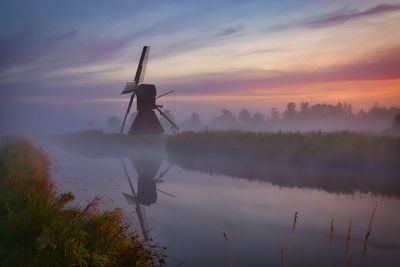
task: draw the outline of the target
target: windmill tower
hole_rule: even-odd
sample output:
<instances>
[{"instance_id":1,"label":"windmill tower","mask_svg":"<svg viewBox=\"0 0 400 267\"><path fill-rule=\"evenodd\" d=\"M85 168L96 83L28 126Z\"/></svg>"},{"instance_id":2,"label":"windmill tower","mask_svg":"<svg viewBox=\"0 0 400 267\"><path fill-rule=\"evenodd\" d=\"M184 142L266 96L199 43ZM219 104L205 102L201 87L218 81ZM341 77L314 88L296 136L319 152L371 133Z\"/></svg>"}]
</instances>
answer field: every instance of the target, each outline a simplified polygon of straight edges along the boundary
<instances>
[{"instance_id":1,"label":"windmill tower","mask_svg":"<svg viewBox=\"0 0 400 267\"><path fill-rule=\"evenodd\" d=\"M159 96L157 96L156 88L154 84L142 84L144 79L150 46L144 46L142 52L135 77L133 82L128 82L121 94L132 94L129 103L120 131L122 134L127 116L130 111L135 95L137 96L137 115L129 130L129 134L133 135L150 134L162 134L164 130L159 121L154 111L155 110L159 111L160 115L164 117L171 125L173 129L178 131L179 129L176 125L161 109L164 106L156 105L156 99L175 91L173 90Z\"/></svg>"}]
</instances>

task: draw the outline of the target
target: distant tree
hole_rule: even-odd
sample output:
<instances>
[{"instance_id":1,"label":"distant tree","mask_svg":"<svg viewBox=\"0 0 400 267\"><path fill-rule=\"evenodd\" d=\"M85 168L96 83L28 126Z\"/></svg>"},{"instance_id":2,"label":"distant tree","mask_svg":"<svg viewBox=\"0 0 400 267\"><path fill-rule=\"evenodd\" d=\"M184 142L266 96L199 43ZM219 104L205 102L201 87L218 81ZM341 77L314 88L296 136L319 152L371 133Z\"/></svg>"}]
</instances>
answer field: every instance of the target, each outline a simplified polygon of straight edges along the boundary
<instances>
[{"instance_id":1,"label":"distant tree","mask_svg":"<svg viewBox=\"0 0 400 267\"><path fill-rule=\"evenodd\" d=\"M263 124L265 121L265 116L261 113L258 111L252 116L251 121L252 123L257 124Z\"/></svg>"},{"instance_id":2,"label":"distant tree","mask_svg":"<svg viewBox=\"0 0 400 267\"><path fill-rule=\"evenodd\" d=\"M119 132L121 125L121 121L119 117L115 116L109 116L107 120L107 126L109 131L114 132Z\"/></svg>"},{"instance_id":3,"label":"distant tree","mask_svg":"<svg viewBox=\"0 0 400 267\"><path fill-rule=\"evenodd\" d=\"M398 113L394 118L392 128L395 133L400 133L400 113Z\"/></svg>"},{"instance_id":4,"label":"distant tree","mask_svg":"<svg viewBox=\"0 0 400 267\"><path fill-rule=\"evenodd\" d=\"M305 116L309 115L310 111L309 108L309 103L307 102L302 102L300 106L300 110L299 114L303 117L307 117Z\"/></svg>"},{"instance_id":5,"label":"distant tree","mask_svg":"<svg viewBox=\"0 0 400 267\"><path fill-rule=\"evenodd\" d=\"M213 119L211 122L211 128L218 129L233 129L237 127L237 122L235 117L233 113L230 111L226 109L223 109L221 114Z\"/></svg>"},{"instance_id":6,"label":"distant tree","mask_svg":"<svg viewBox=\"0 0 400 267\"><path fill-rule=\"evenodd\" d=\"M295 103L291 102L290 101L287 105L287 109L284 111L283 115L284 119L292 119L296 118L297 114L296 107Z\"/></svg>"},{"instance_id":7,"label":"distant tree","mask_svg":"<svg viewBox=\"0 0 400 267\"><path fill-rule=\"evenodd\" d=\"M247 124L250 120L251 116L249 111L247 109L243 109L239 112L238 117L238 121L242 124Z\"/></svg>"},{"instance_id":8,"label":"distant tree","mask_svg":"<svg viewBox=\"0 0 400 267\"><path fill-rule=\"evenodd\" d=\"M271 121L278 121L280 119L280 115L278 109L276 108L272 108L271 111Z\"/></svg>"},{"instance_id":9,"label":"distant tree","mask_svg":"<svg viewBox=\"0 0 400 267\"><path fill-rule=\"evenodd\" d=\"M201 129L202 129L203 124L198 113L194 112L193 112L190 117L189 119L185 119L181 125L181 128L184 130L197 131Z\"/></svg>"}]
</instances>

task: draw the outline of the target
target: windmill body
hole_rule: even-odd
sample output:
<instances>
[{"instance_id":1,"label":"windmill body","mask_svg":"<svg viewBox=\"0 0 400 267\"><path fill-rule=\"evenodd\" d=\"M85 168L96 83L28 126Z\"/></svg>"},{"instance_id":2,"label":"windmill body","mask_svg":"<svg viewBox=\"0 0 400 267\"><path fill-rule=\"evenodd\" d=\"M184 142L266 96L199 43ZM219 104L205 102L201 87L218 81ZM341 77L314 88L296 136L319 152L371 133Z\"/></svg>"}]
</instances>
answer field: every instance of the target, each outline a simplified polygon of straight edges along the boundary
<instances>
[{"instance_id":1,"label":"windmill body","mask_svg":"<svg viewBox=\"0 0 400 267\"><path fill-rule=\"evenodd\" d=\"M164 130L159 121L154 111L156 108L156 101L155 99L157 94L155 85L151 84L141 84L136 88L137 106L137 115L129 130L129 134L135 135L144 134L160 134L164 132Z\"/></svg>"},{"instance_id":2,"label":"windmill body","mask_svg":"<svg viewBox=\"0 0 400 267\"><path fill-rule=\"evenodd\" d=\"M171 127L179 131L179 128L161 111L162 105L156 105L156 99L173 92L173 90L157 97L156 85L152 84L140 84L144 79L144 77L150 46L144 46L140 59L135 77L133 82L128 82L123 90L122 94L132 94L130 100L120 132L122 133L123 131L127 116L131 108L134 99L136 94L137 100L137 115L130 128L128 133L132 135L155 134L162 134L164 130L159 121L154 111L154 110L158 110L161 116L165 117L171 124Z\"/></svg>"}]
</instances>

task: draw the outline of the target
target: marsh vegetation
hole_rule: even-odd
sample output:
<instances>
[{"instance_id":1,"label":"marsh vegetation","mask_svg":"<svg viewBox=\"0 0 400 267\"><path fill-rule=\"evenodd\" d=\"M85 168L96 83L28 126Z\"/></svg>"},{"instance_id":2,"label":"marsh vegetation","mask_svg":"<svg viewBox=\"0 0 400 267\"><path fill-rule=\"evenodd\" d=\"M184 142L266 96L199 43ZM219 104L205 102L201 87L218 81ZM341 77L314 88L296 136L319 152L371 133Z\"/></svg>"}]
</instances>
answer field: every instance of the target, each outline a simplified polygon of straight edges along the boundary
<instances>
[{"instance_id":1,"label":"marsh vegetation","mask_svg":"<svg viewBox=\"0 0 400 267\"><path fill-rule=\"evenodd\" d=\"M98 209L98 198L93 199L89 204L83 207L74 206L71 202L74 198L71 192L57 194L49 175L50 161L48 155L27 141L5 144L0 153L0 262L2 266L139 266L149 266L162 264L164 260L160 248L141 242L137 233L126 220L121 209L107 210Z\"/></svg>"}]
</instances>

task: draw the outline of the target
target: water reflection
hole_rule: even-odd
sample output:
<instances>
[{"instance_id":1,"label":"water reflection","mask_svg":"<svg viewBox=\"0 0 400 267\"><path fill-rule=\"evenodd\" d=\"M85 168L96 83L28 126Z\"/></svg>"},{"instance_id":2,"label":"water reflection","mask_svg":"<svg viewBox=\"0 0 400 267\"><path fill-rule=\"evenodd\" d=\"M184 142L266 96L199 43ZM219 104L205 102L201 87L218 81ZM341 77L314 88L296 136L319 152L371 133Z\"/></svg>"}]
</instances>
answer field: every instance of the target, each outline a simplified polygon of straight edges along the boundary
<instances>
[{"instance_id":1,"label":"water reflection","mask_svg":"<svg viewBox=\"0 0 400 267\"><path fill-rule=\"evenodd\" d=\"M330 167L310 166L291 164L280 164L256 161L243 160L241 161L219 156L211 157L200 157L183 153L176 153L169 151L168 156L169 161L173 162L186 169L199 171L210 174L225 175L235 178L245 179L251 181L268 182L283 187L290 187L316 189L332 193L347 194L353 194L356 192L371 193L386 196L400 198L400 182L398 174L399 170L379 168L372 166L356 168L340 168Z\"/></svg>"},{"instance_id":2,"label":"water reflection","mask_svg":"<svg viewBox=\"0 0 400 267\"><path fill-rule=\"evenodd\" d=\"M128 203L134 205L144 240L149 241L150 228L148 227L148 223L145 211L141 205L148 206L157 202L157 191L170 197L174 197L176 196L157 188L157 184L163 182L162 178L164 177L167 172L171 169L174 164L171 164L157 176L162 163L164 159L160 151L151 149L149 150L140 150L140 154L136 153L129 156L129 159L137 174L137 193L134 187L131 177L129 174L123 158L120 159L122 167L125 173L131 190L131 194L122 193Z\"/></svg>"}]
</instances>

